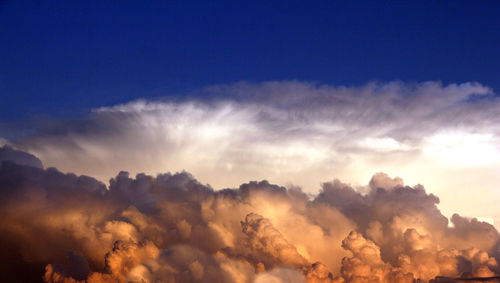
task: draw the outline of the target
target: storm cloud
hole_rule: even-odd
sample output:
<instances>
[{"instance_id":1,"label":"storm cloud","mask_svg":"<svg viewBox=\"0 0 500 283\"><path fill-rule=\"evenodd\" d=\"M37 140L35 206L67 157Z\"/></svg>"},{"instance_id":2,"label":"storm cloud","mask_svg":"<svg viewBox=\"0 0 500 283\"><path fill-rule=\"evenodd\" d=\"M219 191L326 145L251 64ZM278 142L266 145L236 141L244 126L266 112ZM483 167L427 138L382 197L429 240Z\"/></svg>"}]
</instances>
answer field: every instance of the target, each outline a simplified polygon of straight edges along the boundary
<instances>
[{"instance_id":1,"label":"storm cloud","mask_svg":"<svg viewBox=\"0 0 500 283\"><path fill-rule=\"evenodd\" d=\"M495 197L498 186L496 175L500 167L499 130L500 102L491 89L478 83L469 83L444 85L438 82L406 83L401 82L373 83L355 87L326 85L292 81L285 82L241 83L213 86L156 100L138 100L118 105L93 109L85 116L74 120L57 119L37 121L21 134L12 133L11 138L2 142L37 155L46 165L59 168L65 172L88 175L106 183L122 169L134 175L143 172L153 175L169 171L179 172L187 170L216 189L235 187L249 180L264 179L276 184L300 186L305 192L317 194L322 182L338 178L350 183L358 189L376 172L382 171L402 178L409 184L425 183L429 191L439 195L444 202L439 207L448 218L456 211L469 216L476 216L498 225L500 218Z\"/></svg>"},{"instance_id":2,"label":"storm cloud","mask_svg":"<svg viewBox=\"0 0 500 283\"><path fill-rule=\"evenodd\" d=\"M3 278L8 281L35 280L50 282L408 282L418 278L427 281L438 275L451 276L490 276L499 273L498 260L500 256L498 246L500 235L492 225L456 214L450 221L438 210L439 198L426 192L423 186L406 186L401 178L392 178L383 173L375 174L361 193L350 185L337 180L323 183L320 192L313 197L297 187L283 187L264 181L251 181L232 189L216 190L199 182L187 172L159 174L155 176L139 174L132 178L128 172L121 172L111 179L108 186L92 177L61 173L56 169L37 166L38 162L25 163L28 154L4 146L0 151L2 158L0 170L0 243L4 249L0 257Z\"/></svg>"}]
</instances>

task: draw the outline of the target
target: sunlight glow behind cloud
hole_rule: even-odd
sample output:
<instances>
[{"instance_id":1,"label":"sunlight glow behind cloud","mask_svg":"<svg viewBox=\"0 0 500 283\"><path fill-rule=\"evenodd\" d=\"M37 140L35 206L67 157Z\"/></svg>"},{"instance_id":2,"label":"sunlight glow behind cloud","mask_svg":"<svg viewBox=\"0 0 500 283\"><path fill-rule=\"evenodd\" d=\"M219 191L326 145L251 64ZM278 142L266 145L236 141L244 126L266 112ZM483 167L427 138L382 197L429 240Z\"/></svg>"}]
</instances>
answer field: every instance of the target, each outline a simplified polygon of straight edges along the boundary
<instances>
[{"instance_id":1,"label":"sunlight glow behind cloud","mask_svg":"<svg viewBox=\"0 0 500 283\"><path fill-rule=\"evenodd\" d=\"M481 134L453 131L449 132L441 132L427 138L424 142L424 152L434 158L448 163L449 165L470 167L471 166L484 165L500 163L500 152L496 146L495 140L493 134Z\"/></svg>"}]
</instances>

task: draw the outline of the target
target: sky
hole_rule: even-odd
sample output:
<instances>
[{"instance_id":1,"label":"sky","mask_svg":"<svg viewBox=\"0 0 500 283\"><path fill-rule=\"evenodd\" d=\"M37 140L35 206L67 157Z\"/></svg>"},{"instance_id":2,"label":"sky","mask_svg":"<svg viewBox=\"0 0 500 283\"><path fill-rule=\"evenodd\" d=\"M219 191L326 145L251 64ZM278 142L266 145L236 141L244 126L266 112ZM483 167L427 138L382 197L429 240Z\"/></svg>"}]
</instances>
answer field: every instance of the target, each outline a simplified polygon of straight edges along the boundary
<instances>
[{"instance_id":1,"label":"sky","mask_svg":"<svg viewBox=\"0 0 500 283\"><path fill-rule=\"evenodd\" d=\"M446 200L441 206L448 216L456 210L499 222L500 216L494 209L498 178L494 176L499 164L497 120L500 58L497 54L500 38L499 4L492 2L444 1L357 3L342 2L268 1L245 3L230 1L171 2L127 1L118 3L113 1L3 1L0 7L0 57L0 132L3 142L37 154L46 165L81 174L92 174L105 182L121 170L137 173L187 170L216 188L233 187L246 180L261 179L301 186L308 192L316 192L321 182L338 177L363 187L373 173L383 171L414 184L422 183ZM222 169L229 174L223 178L213 173Z\"/></svg>"},{"instance_id":2,"label":"sky","mask_svg":"<svg viewBox=\"0 0 500 283\"><path fill-rule=\"evenodd\" d=\"M105 182L121 170L152 173L187 170L216 188L231 187L249 179L269 179L278 183L303 186L306 191L317 191L321 182L339 177L362 187L373 173L383 171L415 184L422 183L447 200L441 206L448 215L458 209L473 216L474 208L460 208L471 200L482 218L500 220L500 214L493 210L498 180L493 174L498 167L497 94L499 87L500 60L496 47L500 45L500 23L497 18L500 7L497 3L458 1L388 2L372 3L278 1L266 2L202 1L188 4L179 2L114 1L4 1L0 7L1 44L0 77L0 135L5 142L37 154L48 165L83 174L92 174ZM212 172L221 168L231 173L222 179ZM460 190L459 199L455 199L455 190Z\"/></svg>"},{"instance_id":3,"label":"sky","mask_svg":"<svg viewBox=\"0 0 500 283\"><path fill-rule=\"evenodd\" d=\"M293 80L339 85L362 85L370 81L386 81L401 80L406 82L439 81L446 83L480 82L496 90L500 89L498 77L500 63L496 47L500 45L498 16L500 4L490 1L406 1L402 2L342 1L195 1L188 4L181 1L47 1L4 1L0 4L0 91L3 101L0 113L0 120L23 119L46 115L75 116L96 107L109 106L142 97L183 96L187 91L215 84L236 82L243 80L253 82Z\"/></svg>"},{"instance_id":4,"label":"sky","mask_svg":"<svg viewBox=\"0 0 500 283\"><path fill-rule=\"evenodd\" d=\"M0 1L0 246L10 248L0 256L0 270L11 281L28 281L61 282L154 281L161 277L181 282L338 282L410 282L417 277L426 281L438 276L490 276L500 274L500 212L497 205L500 200L500 59L500 3L492 1L242 1Z\"/></svg>"}]
</instances>

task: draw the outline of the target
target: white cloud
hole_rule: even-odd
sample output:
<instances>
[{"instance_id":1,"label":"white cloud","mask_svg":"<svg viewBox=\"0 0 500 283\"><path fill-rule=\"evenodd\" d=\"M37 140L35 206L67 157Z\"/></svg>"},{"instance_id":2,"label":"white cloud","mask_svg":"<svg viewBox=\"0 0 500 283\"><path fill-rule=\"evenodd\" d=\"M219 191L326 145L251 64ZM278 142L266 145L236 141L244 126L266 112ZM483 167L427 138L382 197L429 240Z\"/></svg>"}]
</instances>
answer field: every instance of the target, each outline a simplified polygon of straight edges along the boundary
<instances>
[{"instance_id":1,"label":"white cloud","mask_svg":"<svg viewBox=\"0 0 500 283\"><path fill-rule=\"evenodd\" d=\"M388 137L377 138L367 137L358 144L362 147L372 150L384 152L397 151L404 151L409 150L412 148L411 147L392 138Z\"/></svg>"},{"instance_id":2,"label":"white cloud","mask_svg":"<svg viewBox=\"0 0 500 283\"><path fill-rule=\"evenodd\" d=\"M189 97L180 100L136 101L111 107L98 108L79 122L78 126L67 125L65 130L55 132L37 129L40 134L9 142L19 148L30 151L40 157L47 166L54 166L68 171L95 176L105 181L122 169L134 174L140 172L153 173L187 170L216 188L232 187L252 179L267 179L274 183L299 185L309 192L318 191L320 180L326 181L337 177L358 185L376 172L383 171L402 177L409 182L422 182L430 191L440 193L443 203L462 203L457 199L457 191L466 193L471 187L460 184L459 179L467 177L467 184L475 183L481 190L490 192L497 187L497 181L483 178L485 169L500 168L497 142L500 136L500 100L492 97L491 89L477 83L452 84L444 86L438 82L407 84L401 82L373 83L358 87L340 87L293 82L270 82L258 84L242 83L209 87L200 91L197 98ZM477 214L486 215L500 222L500 213L490 215L492 208L476 207ZM463 208L445 205L445 213L450 214ZM477 193L474 197L478 203L492 195ZM467 171L467 175L457 176L455 168ZM467 103L471 94L479 98ZM489 214L481 213L482 208Z\"/></svg>"},{"instance_id":3,"label":"white cloud","mask_svg":"<svg viewBox=\"0 0 500 283\"><path fill-rule=\"evenodd\" d=\"M482 134L454 131L444 131L431 136L425 139L423 147L425 153L436 159L441 160L450 164L468 167L473 166L500 163L500 152L496 146L497 142L492 134Z\"/></svg>"}]
</instances>

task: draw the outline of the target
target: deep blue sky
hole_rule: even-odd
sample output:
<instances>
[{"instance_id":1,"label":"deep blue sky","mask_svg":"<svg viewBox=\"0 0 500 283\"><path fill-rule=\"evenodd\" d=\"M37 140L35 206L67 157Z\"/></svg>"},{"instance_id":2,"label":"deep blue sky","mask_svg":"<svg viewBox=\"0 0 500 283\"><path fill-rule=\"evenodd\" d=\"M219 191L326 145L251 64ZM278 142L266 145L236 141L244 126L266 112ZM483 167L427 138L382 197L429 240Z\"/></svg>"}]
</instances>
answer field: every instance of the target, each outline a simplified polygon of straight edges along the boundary
<instances>
[{"instance_id":1,"label":"deep blue sky","mask_svg":"<svg viewBox=\"0 0 500 283\"><path fill-rule=\"evenodd\" d=\"M4 1L0 2L0 121L12 121L40 115L74 115L92 107L115 104L140 97L155 97L176 94L208 85L246 80L253 82L294 79L332 84L357 85L373 80L386 81L397 79L407 81L441 80L445 83L454 82L477 81L490 86L498 93L500 89L500 1L494 1L342 1L247 1L177 1Z\"/></svg>"}]
</instances>

